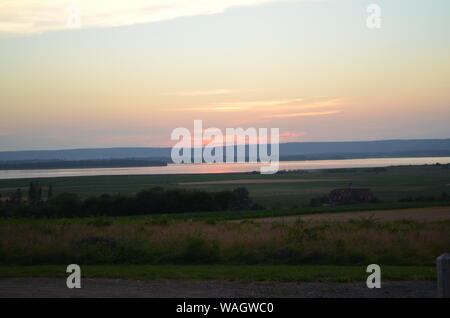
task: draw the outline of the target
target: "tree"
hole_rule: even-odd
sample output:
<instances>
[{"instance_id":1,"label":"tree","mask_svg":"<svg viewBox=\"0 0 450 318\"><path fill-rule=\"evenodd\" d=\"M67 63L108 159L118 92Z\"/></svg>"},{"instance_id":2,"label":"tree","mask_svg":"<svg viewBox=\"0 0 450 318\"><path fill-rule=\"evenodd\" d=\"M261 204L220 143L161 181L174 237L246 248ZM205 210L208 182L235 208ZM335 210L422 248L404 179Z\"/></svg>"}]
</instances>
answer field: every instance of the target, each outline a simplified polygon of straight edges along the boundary
<instances>
[{"instance_id":1,"label":"tree","mask_svg":"<svg viewBox=\"0 0 450 318\"><path fill-rule=\"evenodd\" d=\"M39 183L37 190L37 202L41 202L42 200L42 187Z\"/></svg>"},{"instance_id":2,"label":"tree","mask_svg":"<svg viewBox=\"0 0 450 318\"><path fill-rule=\"evenodd\" d=\"M30 204L34 205L36 201L37 193L36 185L35 182L30 182L29 188L28 191L28 200Z\"/></svg>"},{"instance_id":3,"label":"tree","mask_svg":"<svg viewBox=\"0 0 450 318\"><path fill-rule=\"evenodd\" d=\"M47 200L50 200L53 196L53 189L51 183L48 188Z\"/></svg>"},{"instance_id":4,"label":"tree","mask_svg":"<svg viewBox=\"0 0 450 318\"><path fill-rule=\"evenodd\" d=\"M21 188L18 188L16 191L16 195L18 202L18 203L22 202L22 192Z\"/></svg>"},{"instance_id":5,"label":"tree","mask_svg":"<svg viewBox=\"0 0 450 318\"><path fill-rule=\"evenodd\" d=\"M42 197L42 186L37 182L30 182L28 196L29 203L34 206L35 205L41 201Z\"/></svg>"},{"instance_id":6,"label":"tree","mask_svg":"<svg viewBox=\"0 0 450 318\"><path fill-rule=\"evenodd\" d=\"M235 202L233 202L232 209L238 210L242 209L246 209L250 207L252 203L252 200L250 199L248 190L244 187L240 187L233 190L233 193L235 197Z\"/></svg>"},{"instance_id":7,"label":"tree","mask_svg":"<svg viewBox=\"0 0 450 318\"><path fill-rule=\"evenodd\" d=\"M22 192L21 188L18 188L15 192L10 195L10 198L11 202L17 204L22 202Z\"/></svg>"}]
</instances>

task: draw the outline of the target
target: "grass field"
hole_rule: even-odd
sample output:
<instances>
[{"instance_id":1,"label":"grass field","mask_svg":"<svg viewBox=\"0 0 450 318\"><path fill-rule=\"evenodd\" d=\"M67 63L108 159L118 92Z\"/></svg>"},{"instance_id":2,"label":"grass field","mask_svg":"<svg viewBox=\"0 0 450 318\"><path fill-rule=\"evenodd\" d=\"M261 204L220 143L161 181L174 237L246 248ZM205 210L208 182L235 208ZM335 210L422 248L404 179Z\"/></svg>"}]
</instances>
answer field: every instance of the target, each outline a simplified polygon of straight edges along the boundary
<instances>
[{"instance_id":1,"label":"grass field","mask_svg":"<svg viewBox=\"0 0 450 318\"><path fill-rule=\"evenodd\" d=\"M393 202L390 203L356 204L346 205L315 207L307 207L291 209L274 209L262 210L240 211L228 211L206 212L184 213L156 214L141 216L119 217L121 219L151 218L156 222L166 222L171 220L184 221L202 221L213 222L229 220L240 220L268 218L307 216L316 215L323 215L347 213L370 212L391 211L418 209L442 207L446 207L450 206L450 202Z\"/></svg>"},{"instance_id":2,"label":"grass field","mask_svg":"<svg viewBox=\"0 0 450 318\"><path fill-rule=\"evenodd\" d=\"M162 266L154 265L84 265L82 269L82 276L89 278L105 278L151 280L164 280L168 279L185 280L222 280L251 282L258 281L303 282L340 282L363 281L367 279L366 267L362 266L303 266L281 265L272 266L248 265L190 265L166 265ZM66 265L44 265L40 266L0 266L0 278L15 277L67 277ZM383 280L401 281L406 280L436 280L436 267L417 266L403 267L395 266L382 266L382 273Z\"/></svg>"},{"instance_id":3,"label":"grass field","mask_svg":"<svg viewBox=\"0 0 450 318\"><path fill-rule=\"evenodd\" d=\"M435 280L434 264L437 256L448 251L450 244L450 201L428 200L450 190L450 169L446 166L435 165L415 167L392 167L381 170L367 168L284 173L275 175L243 174L123 176L107 176L40 179L43 185L52 184L55 195L68 191L84 197L106 193L131 194L150 187L201 189L213 191L245 186L254 200L266 207L262 210L183 213L146 216L74 218L70 219L0 219L0 277L65 277L65 264L81 264L84 277L99 277L141 279L192 279L304 281L352 281L366 278L365 266L374 263L382 265L384 280ZM309 207L310 199L326 195L332 189L346 186L351 181L354 187L368 187L380 199L380 203ZM26 188L31 180L0 180L0 192L5 196L18 187ZM426 199L409 202L397 202L406 197Z\"/></svg>"},{"instance_id":4,"label":"grass field","mask_svg":"<svg viewBox=\"0 0 450 318\"><path fill-rule=\"evenodd\" d=\"M373 263L387 265L434 266L436 256L448 251L450 244L450 221L421 222L408 219L393 221L382 221L369 217L357 217L346 222L308 221L299 218L295 221L282 222L275 219L270 222L257 222L252 220L228 221L205 220L195 222L148 218L101 218L62 219L0 219L0 265L87 264L147 264L159 265L166 264L279 265L361 265Z\"/></svg>"},{"instance_id":5,"label":"grass field","mask_svg":"<svg viewBox=\"0 0 450 318\"><path fill-rule=\"evenodd\" d=\"M265 218L255 218L254 220L258 222L270 223L275 221L287 223L296 222L300 219L304 221L321 221L344 222L361 219L370 219L376 221L398 221L405 220L430 222L437 221L450 220L450 206L438 206L434 207L411 208L405 209L383 210L350 211L348 212L315 213L286 216L281 216Z\"/></svg>"},{"instance_id":6,"label":"grass field","mask_svg":"<svg viewBox=\"0 0 450 318\"><path fill-rule=\"evenodd\" d=\"M75 193L83 197L104 194L132 194L144 189L153 187L201 189L211 191L236 188L238 186L245 186L249 191L252 198L258 203L269 208L293 209L309 204L311 199L326 195L333 189L347 186L351 181L354 187L361 187L370 188L379 199L384 202L395 202L408 196L415 197L439 196L443 192L450 193L450 170L448 165L434 165L426 166L389 167L382 171L372 168L350 169L335 169L331 172L324 170L315 170L268 175L245 173L182 175L115 176L106 176L38 179L44 185L53 184L54 194L66 192ZM6 196L18 187L27 188L31 180L25 178L15 180L0 180L0 194Z\"/></svg>"}]
</instances>

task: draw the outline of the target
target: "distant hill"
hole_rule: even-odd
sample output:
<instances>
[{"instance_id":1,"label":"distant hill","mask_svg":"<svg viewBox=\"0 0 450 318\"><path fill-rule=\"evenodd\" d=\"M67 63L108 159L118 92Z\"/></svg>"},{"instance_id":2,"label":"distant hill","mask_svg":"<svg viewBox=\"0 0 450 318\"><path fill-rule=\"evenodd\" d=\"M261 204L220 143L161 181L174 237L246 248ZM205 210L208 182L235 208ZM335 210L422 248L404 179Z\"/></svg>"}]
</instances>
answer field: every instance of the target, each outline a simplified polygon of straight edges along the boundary
<instances>
[{"instance_id":1,"label":"distant hill","mask_svg":"<svg viewBox=\"0 0 450 318\"><path fill-rule=\"evenodd\" d=\"M150 147L148 148L102 148L80 149L58 150L44 150L22 151L16 151L0 152L0 161L27 160L87 160L110 159L146 158L156 158L161 159L166 158L170 158L171 148L162 148Z\"/></svg>"},{"instance_id":2,"label":"distant hill","mask_svg":"<svg viewBox=\"0 0 450 318\"><path fill-rule=\"evenodd\" d=\"M370 141L338 142L297 142L280 144L280 155L282 160L299 160L353 158L378 157L433 156L450 156L450 139L426 139L422 140L392 140ZM145 147L141 148L102 148L59 150L14 151L0 152L0 161L35 160L87 160L110 159L148 158L157 159L170 159L171 148Z\"/></svg>"},{"instance_id":3,"label":"distant hill","mask_svg":"<svg viewBox=\"0 0 450 318\"><path fill-rule=\"evenodd\" d=\"M169 160L145 159L96 159L94 160L24 160L0 161L0 170L8 170L53 169L74 169L79 168L83 169L88 168L111 168L134 167L166 166Z\"/></svg>"},{"instance_id":4,"label":"distant hill","mask_svg":"<svg viewBox=\"0 0 450 318\"><path fill-rule=\"evenodd\" d=\"M290 155L324 154L327 153L381 153L435 151L450 151L450 139L425 139L421 140L391 140L369 141L335 142L322 142L286 143L280 145L280 154L285 156Z\"/></svg>"}]
</instances>

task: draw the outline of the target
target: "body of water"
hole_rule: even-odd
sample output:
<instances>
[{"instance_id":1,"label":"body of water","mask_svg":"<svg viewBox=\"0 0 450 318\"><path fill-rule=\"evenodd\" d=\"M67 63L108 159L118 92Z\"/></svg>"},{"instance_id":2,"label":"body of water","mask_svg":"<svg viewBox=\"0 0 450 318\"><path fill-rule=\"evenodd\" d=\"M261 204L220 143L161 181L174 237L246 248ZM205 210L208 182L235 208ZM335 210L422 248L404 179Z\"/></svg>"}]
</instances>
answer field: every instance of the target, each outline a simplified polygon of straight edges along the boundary
<instances>
[{"instance_id":1,"label":"body of water","mask_svg":"<svg viewBox=\"0 0 450 318\"><path fill-rule=\"evenodd\" d=\"M167 166L143 167L115 168L53 169L25 170L0 170L0 179L38 178L61 177L90 176L111 175L141 175L164 174L195 174L246 172L259 171L261 164L253 163L217 163L215 164L170 164ZM357 159L333 160L293 161L281 161L279 170L314 169L347 168L376 167L382 167L400 165L414 165L433 164L437 163L444 164L450 163L450 157L418 157L414 158L379 158Z\"/></svg>"}]
</instances>

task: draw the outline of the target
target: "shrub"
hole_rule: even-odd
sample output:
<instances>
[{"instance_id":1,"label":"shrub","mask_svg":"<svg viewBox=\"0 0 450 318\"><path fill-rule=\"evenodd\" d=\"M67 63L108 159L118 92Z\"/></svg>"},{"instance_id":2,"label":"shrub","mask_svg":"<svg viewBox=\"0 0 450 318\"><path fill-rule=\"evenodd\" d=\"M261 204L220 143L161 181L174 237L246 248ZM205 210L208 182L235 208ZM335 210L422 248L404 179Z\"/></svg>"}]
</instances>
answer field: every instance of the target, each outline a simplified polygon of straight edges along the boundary
<instances>
[{"instance_id":1,"label":"shrub","mask_svg":"<svg viewBox=\"0 0 450 318\"><path fill-rule=\"evenodd\" d=\"M208 241L201 237L187 237L183 250L178 258L178 262L192 264L205 264L217 262L219 261L219 247L217 241Z\"/></svg>"}]
</instances>

